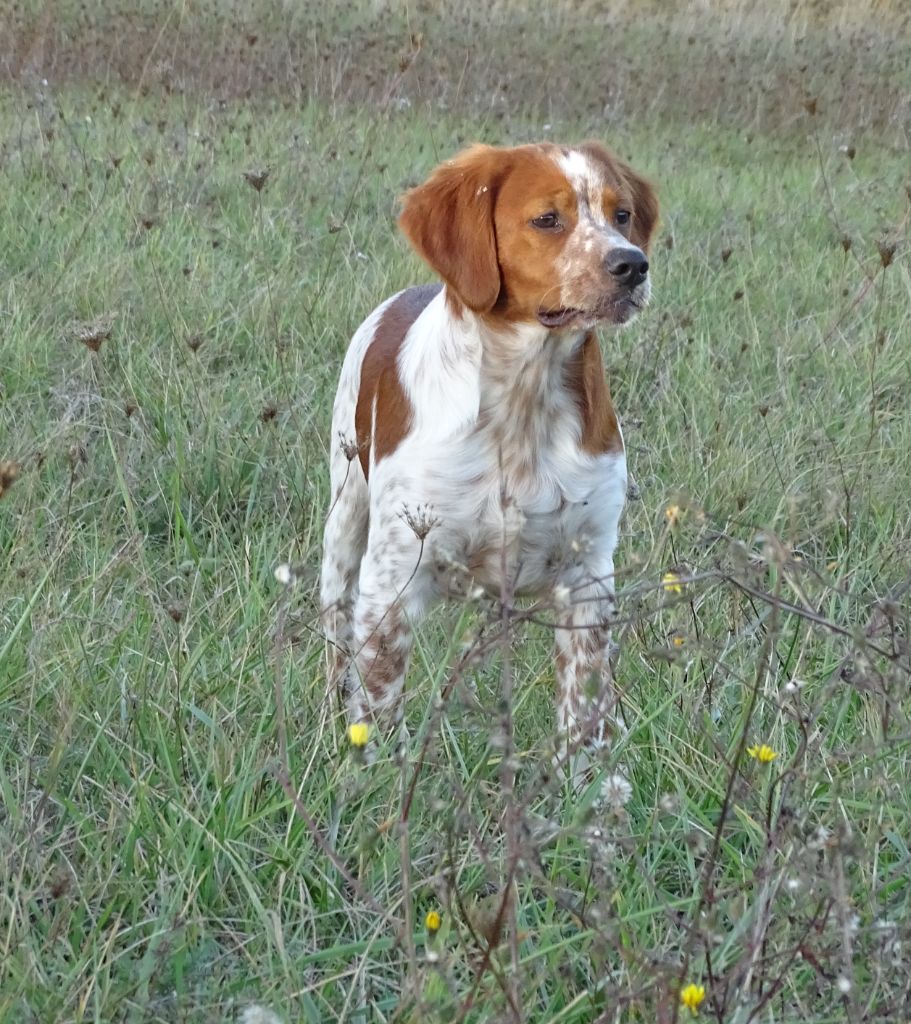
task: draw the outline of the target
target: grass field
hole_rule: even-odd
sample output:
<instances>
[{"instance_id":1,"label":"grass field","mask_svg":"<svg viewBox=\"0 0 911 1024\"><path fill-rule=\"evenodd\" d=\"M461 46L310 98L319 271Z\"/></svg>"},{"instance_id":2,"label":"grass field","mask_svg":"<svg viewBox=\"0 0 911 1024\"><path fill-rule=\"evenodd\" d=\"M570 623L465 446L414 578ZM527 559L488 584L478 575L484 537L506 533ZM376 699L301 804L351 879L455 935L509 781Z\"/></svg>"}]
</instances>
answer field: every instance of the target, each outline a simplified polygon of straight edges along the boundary
<instances>
[{"instance_id":1,"label":"grass field","mask_svg":"<svg viewBox=\"0 0 911 1024\"><path fill-rule=\"evenodd\" d=\"M595 4L391 5L116 3L106 10L66 3L8 5L0 72L0 1022L287 1022L670 1022L692 1018L679 996L686 984L705 986L699 1018L727 1023L911 1020L911 649L911 275L909 269L911 76L908 25L900 4L704 4L697 10ZM332 395L348 337L375 303L403 284L430 279L394 228L397 196L465 142L604 139L654 179L663 202L651 309L629 329L602 340L640 498L627 507L619 553L618 683L630 729L584 793L550 772L553 680L546 615L516 608L504 639L501 610L487 602L443 609L421 631L409 681L411 743L403 766L386 756L366 770L348 745L336 703L326 698L314 586L327 496L326 446ZM498 698L508 675L517 691L511 719ZM280 586L273 569L293 564L295 584Z\"/></svg>"}]
</instances>

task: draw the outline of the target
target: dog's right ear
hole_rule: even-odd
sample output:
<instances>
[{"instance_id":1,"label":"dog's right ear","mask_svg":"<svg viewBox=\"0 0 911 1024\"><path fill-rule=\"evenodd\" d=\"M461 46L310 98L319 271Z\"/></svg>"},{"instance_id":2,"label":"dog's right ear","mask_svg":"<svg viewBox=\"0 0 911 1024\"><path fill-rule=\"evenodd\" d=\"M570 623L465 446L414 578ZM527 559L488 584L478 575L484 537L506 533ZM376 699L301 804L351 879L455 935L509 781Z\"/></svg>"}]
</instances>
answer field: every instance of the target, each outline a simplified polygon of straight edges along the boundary
<instances>
[{"instance_id":1,"label":"dog's right ear","mask_svg":"<svg viewBox=\"0 0 911 1024\"><path fill-rule=\"evenodd\" d=\"M494 223L494 206L506 159L504 151L477 144L436 169L426 183L406 193L399 224L416 251L439 275L456 296L470 309L476 312L486 312L493 308L499 296L501 287Z\"/></svg>"}]
</instances>

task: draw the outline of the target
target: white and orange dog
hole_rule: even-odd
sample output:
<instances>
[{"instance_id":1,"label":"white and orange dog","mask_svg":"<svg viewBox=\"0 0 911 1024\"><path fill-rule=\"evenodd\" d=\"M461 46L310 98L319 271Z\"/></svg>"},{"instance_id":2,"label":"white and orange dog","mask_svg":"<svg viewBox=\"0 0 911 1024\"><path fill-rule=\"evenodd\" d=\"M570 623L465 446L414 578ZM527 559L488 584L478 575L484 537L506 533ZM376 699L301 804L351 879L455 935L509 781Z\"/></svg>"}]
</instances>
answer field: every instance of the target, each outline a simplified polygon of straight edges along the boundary
<instances>
[{"instance_id":1,"label":"white and orange dog","mask_svg":"<svg viewBox=\"0 0 911 1024\"><path fill-rule=\"evenodd\" d=\"M356 331L344 362L332 417L331 508L325 531L320 604L330 648L330 679L343 688L351 723L372 722L385 732L401 721L404 683L414 624L450 587L456 566L475 584L493 592L562 598L556 637L557 719L565 743L595 745L603 741L611 704L609 660L615 548L628 483L624 447L593 328L600 324L625 324L648 302L650 291L647 254L658 211L655 193L642 177L599 145L590 143L573 148L544 143L504 149L475 145L437 168L426 183L406 194L400 226L416 250L444 282L402 290L377 308Z\"/></svg>"}]
</instances>

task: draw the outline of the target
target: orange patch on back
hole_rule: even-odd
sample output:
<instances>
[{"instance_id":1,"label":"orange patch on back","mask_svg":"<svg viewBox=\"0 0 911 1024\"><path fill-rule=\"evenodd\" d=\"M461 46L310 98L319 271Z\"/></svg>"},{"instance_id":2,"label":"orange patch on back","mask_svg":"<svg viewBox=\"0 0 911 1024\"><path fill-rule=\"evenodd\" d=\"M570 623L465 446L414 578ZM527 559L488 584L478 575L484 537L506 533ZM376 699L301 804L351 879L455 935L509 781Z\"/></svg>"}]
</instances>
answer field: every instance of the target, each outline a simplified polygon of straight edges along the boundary
<instances>
[{"instance_id":1,"label":"orange patch on back","mask_svg":"<svg viewBox=\"0 0 911 1024\"><path fill-rule=\"evenodd\" d=\"M379 320L373 340L366 350L361 368L360 382L355 414L355 427L359 460L365 479L369 478L370 453L372 448L375 462L394 452L410 428L412 409L397 372L396 360L404 338L420 314L441 289L441 284L415 286L404 291L388 306Z\"/></svg>"}]
</instances>

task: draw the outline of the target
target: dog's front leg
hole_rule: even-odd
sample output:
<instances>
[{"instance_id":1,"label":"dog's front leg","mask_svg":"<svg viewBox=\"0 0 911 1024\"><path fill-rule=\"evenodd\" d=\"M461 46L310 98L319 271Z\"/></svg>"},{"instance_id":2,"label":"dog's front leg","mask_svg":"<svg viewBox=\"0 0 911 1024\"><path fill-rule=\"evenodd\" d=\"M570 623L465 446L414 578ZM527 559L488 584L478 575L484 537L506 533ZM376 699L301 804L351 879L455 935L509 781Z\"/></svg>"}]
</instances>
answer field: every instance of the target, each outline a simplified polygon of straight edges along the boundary
<instances>
[{"instance_id":1,"label":"dog's front leg","mask_svg":"<svg viewBox=\"0 0 911 1024\"><path fill-rule=\"evenodd\" d=\"M615 697L613 691L610 659L611 647L611 620L615 610L613 587L613 568L611 564L596 578L564 588L562 596L563 609L558 620L555 639L555 664L558 695L557 724L562 756L571 757L579 752L596 750L607 743L613 726Z\"/></svg>"}]
</instances>

